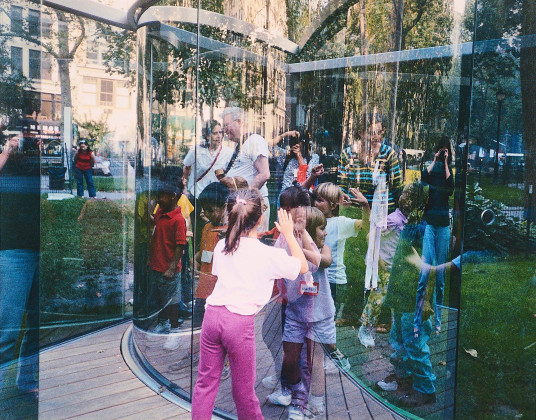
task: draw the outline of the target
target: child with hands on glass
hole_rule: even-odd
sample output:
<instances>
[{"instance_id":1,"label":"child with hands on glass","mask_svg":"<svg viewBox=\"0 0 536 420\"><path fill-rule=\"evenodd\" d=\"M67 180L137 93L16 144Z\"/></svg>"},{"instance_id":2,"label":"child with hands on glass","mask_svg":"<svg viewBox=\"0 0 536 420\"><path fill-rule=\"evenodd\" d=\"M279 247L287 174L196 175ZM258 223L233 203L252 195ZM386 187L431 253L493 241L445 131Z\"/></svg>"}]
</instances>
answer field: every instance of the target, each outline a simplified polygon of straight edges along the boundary
<instances>
[{"instance_id":1,"label":"child with hands on glass","mask_svg":"<svg viewBox=\"0 0 536 420\"><path fill-rule=\"evenodd\" d=\"M228 227L224 239L220 240L214 250L212 272L218 279L213 292L208 298L202 326L198 375L192 399L192 419L210 419L218 391L225 355L229 358L232 381L232 393L237 409L238 419L259 419L263 418L254 386L256 369L255 350L255 314L264 307L271 297L274 279L281 278L294 279L310 270L304 254L294 235L294 224L290 215L284 210L279 211L276 226L287 242L290 252L290 256L283 250L265 245L257 239L257 230L263 221L262 208L263 200L258 190L239 190L229 196L227 203Z\"/></svg>"}]
</instances>

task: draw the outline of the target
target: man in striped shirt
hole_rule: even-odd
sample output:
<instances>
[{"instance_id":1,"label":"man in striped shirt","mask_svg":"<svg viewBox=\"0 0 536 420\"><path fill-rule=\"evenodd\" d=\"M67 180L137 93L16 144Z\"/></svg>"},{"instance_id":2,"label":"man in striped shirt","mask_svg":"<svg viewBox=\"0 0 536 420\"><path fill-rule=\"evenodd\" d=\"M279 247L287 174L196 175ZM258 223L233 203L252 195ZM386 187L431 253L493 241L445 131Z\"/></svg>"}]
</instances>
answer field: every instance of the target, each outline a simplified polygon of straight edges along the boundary
<instances>
[{"instance_id":1,"label":"man in striped shirt","mask_svg":"<svg viewBox=\"0 0 536 420\"><path fill-rule=\"evenodd\" d=\"M363 141L365 147L368 151L355 158L348 154L346 150L342 152L338 170L338 184L347 195L349 188L356 187L362 192L372 206L375 189L372 179L376 164L378 164L380 173L386 174L386 186L388 189L388 212L391 213L396 209L399 195L402 185L402 180L401 173L396 151L390 146L383 142L383 138L384 130L382 126L381 117L378 113L372 116L373 121L367 129ZM371 146L366 148L368 142Z\"/></svg>"}]
</instances>

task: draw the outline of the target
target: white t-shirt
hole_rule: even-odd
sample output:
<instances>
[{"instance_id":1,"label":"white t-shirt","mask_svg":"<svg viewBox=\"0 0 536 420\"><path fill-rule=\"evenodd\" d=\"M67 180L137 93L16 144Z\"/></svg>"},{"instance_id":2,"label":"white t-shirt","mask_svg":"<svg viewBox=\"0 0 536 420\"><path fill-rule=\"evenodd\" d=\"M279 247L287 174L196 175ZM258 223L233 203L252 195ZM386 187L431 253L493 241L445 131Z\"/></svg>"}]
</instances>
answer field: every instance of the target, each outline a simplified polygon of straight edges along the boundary
<instances>
[{"instance_id":1,"label":"white t-shirt","mask_svg":"<svg viewBox=\"0 0 536 420\"><path fill-rule=\"evenodd\" d=\"M240 176L247 180L248 184L251 185L258 172L254 165L255 162L259 156L269 157L269 152L267 143L264 138L256 134L252 134L248 138L242 145L238 155L227 175L230 176ZM263 197L268 197L268 192L266 183L260 188L260 192Z\"/></svg>"},{"instance_id":2,"label":"white t-shirt","mask_svg":"<svg viewBox=\"0 0 536 420\"><path fill-rule=\"evenodd\" d=\"M188 152L183 162L184 166L190 166L192 169L188 180L188 184L187 188L190 193L194 194L194 186L195 180L199 178L210 166L216 157L218 151L217 149L213 155L208 148L200 146L201 147L197 147L197 162L195 174L193 170L195 160L195 152L193 148ZM214 182L218 182L214 171L218 169L226 169L229 162L233 154L233 149L222 145L222 148L215 163L203 178L197 183L195 194L196 199L208 184Z\"/></svg>"},{"instance_id":3,"label":"white t-shirt","mask_svg":"<svg viewBox=\"0 0 536 420\"><path fill-rule=\"evenodd\" d=\"M272 247L262 244L257 238L241 237L238 249L232 254L224 255L223 250L225 243L223 239L219 241L214 250L213 259L212 274L218 277L215 287L211 295L207 298L206 304L216 306L224 306L231 312L243 315L252 315L259 311L269 300L272 294L273 286L273 280L279 278L296 279L300 273L301 263L299 259L288 255L285 250Z\"/></svg>"},{"instance_id":4,"label":"white t-shirt","mask_svg":"<svg viewBox=\"0 0 536 420\"><path fill-rule=\"evenodd\" d=\"M328 218L326 227L327 235L324 243L331 249L332 253L333 261L327 270L329 282L337 284L347 284L346 272L346 268L343 261L344 257L345 243L348 238L353 237L357 235L357 231L355 228L355 220L342 216L338 216L336 217Z\"/></svg>"}]
</instances>

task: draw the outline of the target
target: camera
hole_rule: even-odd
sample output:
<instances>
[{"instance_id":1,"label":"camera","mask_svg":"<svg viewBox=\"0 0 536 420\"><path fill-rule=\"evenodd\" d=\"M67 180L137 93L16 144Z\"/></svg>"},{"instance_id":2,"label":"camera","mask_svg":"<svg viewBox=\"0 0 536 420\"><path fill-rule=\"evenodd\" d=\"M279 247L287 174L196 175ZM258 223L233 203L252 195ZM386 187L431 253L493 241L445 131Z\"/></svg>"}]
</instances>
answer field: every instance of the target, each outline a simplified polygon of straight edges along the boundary
<instances>
[{"instance_id":1,"label":"camera","mask_svg":"<svg viewBox=\"0 0 536 420\"><path fill-rule=\"evenodd\" d=\"M443 162L445 160L446 154L447 153L445 149L441 149L439 153L438 160L442 161Z\"/></svg>"}]
</instances>

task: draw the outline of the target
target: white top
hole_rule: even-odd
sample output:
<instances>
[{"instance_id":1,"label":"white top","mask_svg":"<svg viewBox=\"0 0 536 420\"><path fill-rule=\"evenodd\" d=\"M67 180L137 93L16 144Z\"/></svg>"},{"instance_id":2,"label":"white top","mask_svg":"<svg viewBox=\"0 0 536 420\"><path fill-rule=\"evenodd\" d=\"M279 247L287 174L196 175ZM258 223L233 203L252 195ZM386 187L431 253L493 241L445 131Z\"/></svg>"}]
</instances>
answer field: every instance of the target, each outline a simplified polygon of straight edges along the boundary
<instances>
[{"instance_id":1,"label":"white top","mask_svg":"<svg viewBox=\"0 0 536 420\"><path fill-rule=\"evenodd\" d=\"M187 189L192 194L194 194L194 186L195 180L199 178L210 166L216 157L218 149L213 153L210 152L209 148L200 146L201 147L197 147L197 163L195 173L194 173L193 169L195 161L195 152L193 148L188 152L182 165L191 167L192 171L189 176ZM213 182L218 182L214 171L218 169L226 169L229 162L233 154L233 149L222 145L222 148L217 160L212 167L202 179L197 184L195 195L197 199L207 185Z\"/></svg>"},{"instance_id":2,"label":"white top","mask_svg":"<svg viewBox=\"0 0 536 420\"><path fill-rule=\"evenodd\" d=\"M327 235L324 243L332 250L333 263L327 268L329 282L337 284L347 284L346 272L346 268L343 261L344 257L345 243L348 238L353 237L357 235L357 231L355 228L355 220L342 216L338 216L336 217L328 218L326 227Z\"/></svg>"},{"instance_id":3,"label":"white top","mask_svg":"<svg viewBox=\"0 0 536 420\"><path fill-rule=\"evenodd\" d=\"M231 312L243 315L253 315L265 306L271 297L273 288L273 280L279 278L296 279L300 273L301 263L299 259L288 255L285 250L272 247L262 244L257 238L241 237L238 249L232 254L223 254L224 240L220 240L214 249L212 273L218 277L215 287L211 295L206 300L207 305L224 306Z\"/></svg>"},{"instance_id":4,"label":"white top","mask_svg":"<svg viewBox=\"0 0 536 420\"><path fill-rule=\"evenodd\" d=\"M250 186L255 178L258 174L258 172L254 165L255 162L259 156L269 157L269 152L267 143L264 138L256 134L251 134L248 138L242 145L238 155L227 175L230 176L239 176L245 178ZM260 188L260 192L263 197L268 197L268 192L266 183Z\"/></svg>"}]
</instances>

